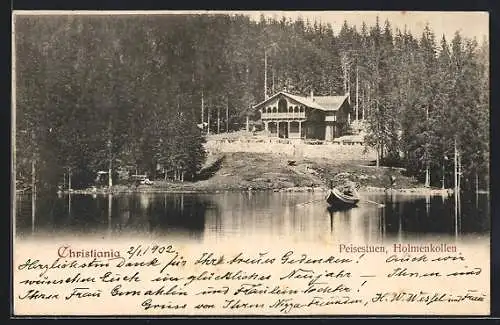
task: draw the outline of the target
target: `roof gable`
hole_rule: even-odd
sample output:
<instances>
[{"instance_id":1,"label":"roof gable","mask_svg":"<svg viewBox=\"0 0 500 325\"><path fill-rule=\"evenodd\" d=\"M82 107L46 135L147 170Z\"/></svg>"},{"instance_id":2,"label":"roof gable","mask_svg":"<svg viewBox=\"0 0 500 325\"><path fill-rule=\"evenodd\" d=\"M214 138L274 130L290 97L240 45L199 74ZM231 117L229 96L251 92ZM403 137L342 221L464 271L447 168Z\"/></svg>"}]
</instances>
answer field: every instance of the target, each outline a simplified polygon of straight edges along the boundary
<instances>
[{"instance_id":1,"label":"roof gable","mask_svg":"<svg viewBox=\"0 0 500 325\"><path fill-rule=\"evenodd\" d=\"M257 108L275 99L280 94L289 98L301 104L311 108L318 109L324 111L335 111L339 109L347 99L348 95L340 96L320 96L314 97L314 101L309 97L305 97L291 94L283 91L280 91L267 99L253 106L253 108Z\"/></svg>"}]
</instances>

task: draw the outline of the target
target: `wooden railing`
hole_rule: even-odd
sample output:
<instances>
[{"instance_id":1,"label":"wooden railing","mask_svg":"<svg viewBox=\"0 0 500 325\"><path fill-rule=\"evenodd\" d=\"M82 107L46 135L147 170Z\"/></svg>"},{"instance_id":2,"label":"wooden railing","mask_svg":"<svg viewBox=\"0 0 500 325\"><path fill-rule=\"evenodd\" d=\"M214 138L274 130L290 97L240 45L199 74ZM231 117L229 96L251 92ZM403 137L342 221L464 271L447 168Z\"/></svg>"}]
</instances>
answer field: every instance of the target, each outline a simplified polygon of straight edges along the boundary
<instances>
[{"instance_id":1,"label":"wooden railing","mask_svg":"<svg viewBox=\"0 0 500 325\"><path fill-rule=\"evenodd\" d=\"M261 116L262 119L305 119L306 117L305 112L296 112L294 113L262 113Z\"/></svg>"}]
</instances>

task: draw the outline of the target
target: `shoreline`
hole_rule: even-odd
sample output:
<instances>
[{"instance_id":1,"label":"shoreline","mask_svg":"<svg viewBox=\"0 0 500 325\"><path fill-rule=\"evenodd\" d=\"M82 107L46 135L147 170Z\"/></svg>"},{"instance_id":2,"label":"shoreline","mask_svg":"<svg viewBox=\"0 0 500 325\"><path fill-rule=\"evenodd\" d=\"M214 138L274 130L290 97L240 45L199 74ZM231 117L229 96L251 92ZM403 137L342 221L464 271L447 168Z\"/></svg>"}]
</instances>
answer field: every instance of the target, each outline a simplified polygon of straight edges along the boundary
<instances>
[{"instance_id":1,"label":"shoreline","mask_svg":"<svg viewBox=\"0 0 500 325\"><path fill-rule=\"evenodd\" d=\"M441 187L426 187L415 178L405 175L403 170L399 168L372 167L366 159L344 160L335 160L324 158L289 157L278 154L237 152L210 155L195 181L178 182L166 180L154 180L152 185L138 185L127 183L117 183L110 188L103 184L97 187L90 185L86 188L58 190L57 194L61 195L70 193L92 195L102 194L153 193L170 193L203 194L231 192L256 192L260 191L296 193L301 192L326 192L331 185L338 186L351 182L358 184L358 193L388 193L398 195L433 195L444 196L453 194L453 189L441 189ZM30 193L30 189L19 189L15 194ZM393 189L388 188L394 177Z\"/></svg>"},{"instance_id":2,"label":"shoreline","mask_svg":"<svg viewBox=\"0 0 500 325\"><path fill-rule=\"evenodd\" d=\"M229 188L223 189L219 188L207 189L175 189L148 187L128 188L112 188L111 192L107 188L91 189L81 189L58 191L57 193L61 195L73 194L86 195L124 194L139 194L154 193L177 194L214 194L228 192L268 192L291 193L323 193L329 190L322 187L296 187L265 189L253 189L255 188L239 189ZM361 187L358 191L359 193L374 194L389 193L399 195L429 195L433 196L440 195L453 195L453 189L443 189L419 187L412 188L390 189L379 187L366 186L368 187Z\"/></svg>"}]
</instances>

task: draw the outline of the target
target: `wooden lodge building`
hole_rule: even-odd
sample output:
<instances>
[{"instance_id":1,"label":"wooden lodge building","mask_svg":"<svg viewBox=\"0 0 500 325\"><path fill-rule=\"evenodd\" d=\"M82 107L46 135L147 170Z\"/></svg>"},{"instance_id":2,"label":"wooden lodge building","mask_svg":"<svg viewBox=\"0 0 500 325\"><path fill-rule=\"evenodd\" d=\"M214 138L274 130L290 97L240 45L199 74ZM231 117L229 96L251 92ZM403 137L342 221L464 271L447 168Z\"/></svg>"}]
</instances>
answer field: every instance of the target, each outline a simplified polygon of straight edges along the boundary
<instances>
[{"instance_id":1,"label":"wooden lodge building","mask_svg":"<svg viewBox=\"0 0 500 325\"><path fill-rule=\"evenodd\" d=\"M265 130L273 137L295 139L313 139L329 141L346 134L352 110L349 99L349 95L339 96L314 96L312 91L310 97L304 97L291 94L284 91L280 91L252 108L260 110L261 118Z\"/></svg>"}]
</instances>

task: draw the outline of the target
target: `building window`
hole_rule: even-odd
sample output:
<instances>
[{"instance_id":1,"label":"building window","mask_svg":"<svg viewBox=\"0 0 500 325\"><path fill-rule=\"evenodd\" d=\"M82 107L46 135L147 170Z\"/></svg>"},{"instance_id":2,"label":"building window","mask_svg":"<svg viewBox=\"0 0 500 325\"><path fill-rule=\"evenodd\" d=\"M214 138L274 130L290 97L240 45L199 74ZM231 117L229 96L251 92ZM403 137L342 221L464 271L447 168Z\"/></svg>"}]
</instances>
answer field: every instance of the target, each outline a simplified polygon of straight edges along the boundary
<instances>
[{"instance_id":1,"label":"building window","mask_svg":"<svg viewBox=\"0 0 500 325\"><path fill-rule=\"evenodd\" d=\"M287 103L285 99L281 98L278 102L278 112L283 113L287 111Z\"/></svg>"},{"instance_id":2,"label":"building window","mask_svg":"<svg viewBox=\"0 0 500 325\"><path fill-rule=\"evenodd\" d=\"M301 106L300 108L300 112L304 112L304 106Z\"/></svg>"},{"instance_id":3,"label":"building window","mask_svg":"<svg viewBox=\"0 0 500 325\"><path fill-rule=\"evenodd\" d=\"M273 107L273 112L276 113L277 111L277 107Z\"/></svg>"},{"instance_id":4,"label":"building window","mask_svg":"<svg viewBox=\"0 0 500 325\"><path fill-rule=\"evenodd\" d=\"M269 122L268 127L269 132L272 133L276 133L277 129L276 127L276 123L274 122Z\"/></svg>"},{"instance_id":5,"label":"building window","mask_svg":"<svg viewBox=\"0 0 500 325\"><path fill-rule=\"evenodd\" d=\"M290 124L290 128L289 132L292 133L298 133L299 131L299 122L291 122Z\"/></svg>"},{"instance_id":6,"label":"building window","mask_svg":"<svg viewBox=\"0 0 500 325\"><path fill-rule=\"evenodd\" d=\"M298 106L295 106L294 108L294 112L297 113L299 112L299 110Z\"/></svg>"},{"instance_id":7,"label":"building window","mask_svg":"<svg viewBox=\"0 0 500 325\"><path fill-rule=\"evenodd\" d=\"M288 112L291 113L293 112L293 106L291 106L288 108Z\"/></svg>"}]
</instances>

